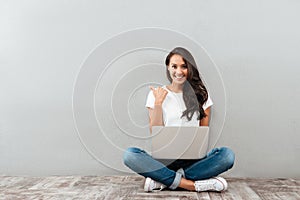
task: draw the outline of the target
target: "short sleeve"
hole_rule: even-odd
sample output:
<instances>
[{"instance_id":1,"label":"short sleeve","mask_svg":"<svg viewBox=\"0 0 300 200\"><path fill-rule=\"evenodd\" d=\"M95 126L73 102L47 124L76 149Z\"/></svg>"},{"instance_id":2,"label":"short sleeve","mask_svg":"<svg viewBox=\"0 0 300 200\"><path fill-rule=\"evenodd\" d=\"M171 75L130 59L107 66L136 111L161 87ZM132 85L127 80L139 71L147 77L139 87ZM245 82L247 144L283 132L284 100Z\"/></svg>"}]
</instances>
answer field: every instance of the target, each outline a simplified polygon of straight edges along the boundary
<instances>
[{"instance_id":1,"label":"short sleeve","mask_svg":"<svg viewBox=\"0 0 300 200\"><path fill-rule=\"evenodd\" d=\"M214 104L213 103L213 102L208 92L208 99L207 100L202 107L203 107L203 110L205 110Z\"/></svg>"},{"instance_id":2,"label":"short sleeve","mask_svg":"<svg viewBox=\"0 0 300 200\"><path fill-rule=\"evenodd\" d=\"M146 106L145 104L146 107L154 109L155 103L155 99L152 89L148 94L146 102Z\"/></svg>"}]
</instances>

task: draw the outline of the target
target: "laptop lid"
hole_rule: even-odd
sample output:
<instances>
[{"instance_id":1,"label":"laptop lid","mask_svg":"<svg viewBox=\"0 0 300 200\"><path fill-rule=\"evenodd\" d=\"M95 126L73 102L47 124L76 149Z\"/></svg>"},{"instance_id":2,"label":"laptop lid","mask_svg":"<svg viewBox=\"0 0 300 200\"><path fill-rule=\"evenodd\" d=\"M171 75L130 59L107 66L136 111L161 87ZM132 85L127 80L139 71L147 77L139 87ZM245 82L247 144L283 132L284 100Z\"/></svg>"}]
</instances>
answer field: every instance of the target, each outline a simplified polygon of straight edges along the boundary
<instances>
[{"instance_id":1,"label":"laptop lid","mask_svg":"<svg viewBox=\"0 0 300 200\"><path fill-rule=\"evenodd\" d=\"M208 139L209 127L204 126L198 127L172 127L156 126L152 126L152 157L158 159L199 159L205 157L207 152L208 146Z\"/></svg>"}]
</instances>

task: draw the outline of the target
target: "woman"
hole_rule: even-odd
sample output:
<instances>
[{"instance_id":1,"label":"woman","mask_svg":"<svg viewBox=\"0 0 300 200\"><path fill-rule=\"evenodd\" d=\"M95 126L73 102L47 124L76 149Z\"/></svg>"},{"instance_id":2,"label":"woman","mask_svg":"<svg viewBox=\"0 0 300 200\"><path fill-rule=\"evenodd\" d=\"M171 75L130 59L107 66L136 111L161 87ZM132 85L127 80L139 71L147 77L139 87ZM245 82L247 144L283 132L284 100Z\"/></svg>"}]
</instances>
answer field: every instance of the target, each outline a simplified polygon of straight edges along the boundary
<instances>
[{"instance_id":1,"label":"woman","mask_svg":"<svg viewBox=\"0 0 300 200\"><path fill-rule=\"evenodd\" d=\"M150 130L152 126L209 126L210 109L213 104L208 92L201 79L194 59L190 52L181 47L177 47L170 52L165 60L167 76L170 82L170 85L156 88L150 87L151 91L149 92L146 105L149 111L149 118ZM135 147L129 147L124 154L124 164L132 170L146 178L144 190L148 192L157 189L162 189L167 187L172 190L179 188L198 192L205 191L223 191L227 189L227 182L223 177L215 177L233 167L234 159L234 154L230 149L225 147L212 149L204 158L196 160L177 160L166 166L161 160L156 160L143 150Z\"/></svg>"}]
</instances>

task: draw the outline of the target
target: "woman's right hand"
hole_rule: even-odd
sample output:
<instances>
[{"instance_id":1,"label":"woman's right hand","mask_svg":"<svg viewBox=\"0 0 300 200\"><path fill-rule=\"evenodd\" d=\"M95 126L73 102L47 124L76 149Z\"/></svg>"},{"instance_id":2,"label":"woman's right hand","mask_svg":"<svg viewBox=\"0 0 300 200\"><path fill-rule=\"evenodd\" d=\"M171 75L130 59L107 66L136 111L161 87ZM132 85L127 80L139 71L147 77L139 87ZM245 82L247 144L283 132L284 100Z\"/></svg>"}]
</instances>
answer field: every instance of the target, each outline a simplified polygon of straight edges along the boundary
<instances>
[{"instance_id":1,"label":"woman's right hand","mask_svg":"<svg viewBox=\"0 0 300 200\"><path fill-rule=\"evenodd\" d=\"M165 99L168 92L168 91L164 89L161 87L154 88L153 86L150 86L150 88L152 91L155 98L155 105L162 105L162 104Z\"/></svg>"}]
</instances>

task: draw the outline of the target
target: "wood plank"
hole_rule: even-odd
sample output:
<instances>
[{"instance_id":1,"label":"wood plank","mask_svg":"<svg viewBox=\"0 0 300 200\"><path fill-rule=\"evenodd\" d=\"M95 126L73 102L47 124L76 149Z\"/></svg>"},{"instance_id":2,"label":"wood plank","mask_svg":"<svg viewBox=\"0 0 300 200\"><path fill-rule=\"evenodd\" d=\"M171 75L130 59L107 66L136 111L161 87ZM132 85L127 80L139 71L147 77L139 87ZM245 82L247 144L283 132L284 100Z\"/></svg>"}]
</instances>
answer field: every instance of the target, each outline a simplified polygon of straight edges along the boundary
<instances>
[{"instance_id":1,"label":"wood plank","mask_svg":"<svg viewBox=\"0 0 300 200\"><path fill-rule=\"evenodd\" d=\"M254 191L252 189L246 182L240 181L238 182L227 182L229 183L229 187L227 192L224 192L224 199L230 199L239 200L246 199L259 200L261 199L259 195Z\"/></svg>"},{"instance_id":2,"label":"wood plank","mask_svg":"<svg viewBox=\"0 0 300 200\"><path fill-rule=\"evenodd\" d=\"M279 192L275 194L279 197L279 198L283 200L288 200L286 199L291 200L298 200L300 199L300 195L296 192Z\"/></svg>"},{"instance_id":3,"label":"wood plank","mask_svg":"<svg viewBox=\"0 0 300 200\"><path fill-rule=\"evenodd\" d=\"M198 192L197 195L198 199L205 200L210 200L211 199L208 192Z\"/></svg>"}]
</instances>

